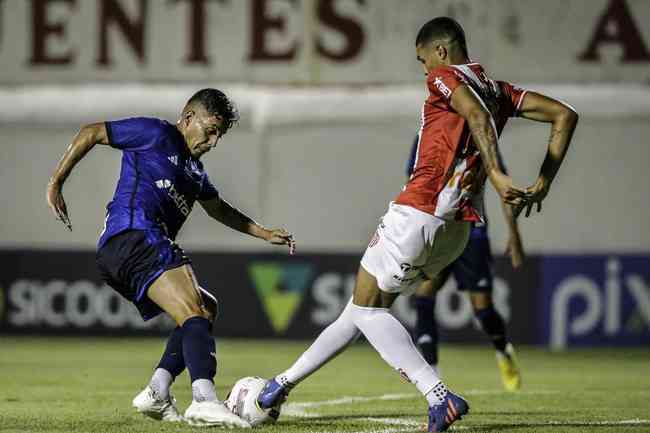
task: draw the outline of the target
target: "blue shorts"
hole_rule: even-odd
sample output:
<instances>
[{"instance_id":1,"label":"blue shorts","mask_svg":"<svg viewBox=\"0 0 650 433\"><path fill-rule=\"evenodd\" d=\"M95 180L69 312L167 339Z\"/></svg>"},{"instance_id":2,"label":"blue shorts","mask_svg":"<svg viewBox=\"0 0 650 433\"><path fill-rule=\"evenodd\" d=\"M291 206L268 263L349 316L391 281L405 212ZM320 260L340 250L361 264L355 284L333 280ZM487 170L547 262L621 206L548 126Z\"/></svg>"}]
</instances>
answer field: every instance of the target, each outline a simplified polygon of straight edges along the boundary
<instances>
[{"instance_id":1,"label":"blue shorts","mask_svg":"<svg viewBox=\"0 0 650 433\"><path fill-rule=\"evenodd\" d=\"M448 275L452 273L456 280L458 289L471 292L490 293L492 290L493 283L492 264L493 260L486 227L474 227L472 231L466 247L460 256L443 271Z\"/></svg>"},{"instance_id":2,"label":"blue shorts","mask_svg":"<svg viewBox=\"0 0 650 433\"><path fill-rule=\"evenodd\" d=\"M160 230L128 230L111 237L97 251L96 260L102 279L110 286L125 298L135 304L145 322L163 312L146 294L149 287L163 272L190 263L189 259L181 248L173 242Z\"/></svg>"}]
</instances>

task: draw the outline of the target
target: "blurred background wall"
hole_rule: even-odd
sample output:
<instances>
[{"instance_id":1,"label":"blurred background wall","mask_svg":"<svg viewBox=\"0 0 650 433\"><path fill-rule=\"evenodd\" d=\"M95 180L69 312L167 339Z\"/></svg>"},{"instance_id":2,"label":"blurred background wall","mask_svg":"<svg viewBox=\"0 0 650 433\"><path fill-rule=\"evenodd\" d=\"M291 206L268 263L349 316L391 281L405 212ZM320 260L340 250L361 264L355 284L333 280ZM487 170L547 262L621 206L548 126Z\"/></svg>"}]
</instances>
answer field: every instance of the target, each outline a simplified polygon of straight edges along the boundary
<instances>
[{"instance_id":1,"label":"blurred background wall","mask_svg":"<svg viewBox=\"0 0 650 433\"><path fill-rule=\"evenodd\" d=\"M0 195L3 204L0 222L0 249L5 255L0 287L6 287L6 302L0 304L0 321L14 330L17 303L29 304L34 318L25 329L46 329L52 323L35 320L49 301L54 314L77 302L81 313L93 308L86 300L69 301L58 291L39 304L34 293L53 291L47 281L92 281L87 297L102 288L90 258L119 172L120 153L110 148L96 148L77 168L64 187L74 231L68 232L49 212L44 200L46 183L60 155L82 123L139 115L159 116L173 122L186 99L199 87L212 86L225 90L236 101L243 115L240 124L205 159L207 170L225 198L265 225L286 227L295 233L300 255L291 261L275 250L211 222L198 206L178 238L188 252L224 261L222 254L234 253L244 268L255 260L285 264L300 259L316 269L341 259L340 276L353 271L380 217L405 181L405 164L427 90L413 47L418 28L431 17L450 14L465 26L471 57L484 65L491 76L557 97L574 106L581 116L573 144L541 214L520 222L531 268L503 280L508 287L525 272L530 298L538 299L539 323L531 323L527 342L551 343L550 323L562 316L570 337L574 320L593 321L575 342L589 344L604 332L613 293L620 293L620 327L608 335L613 340L628 331L630 343L650 341L650 289L626 290L626 275L637 276L647 285L650 260L649 202L650 64L650 2L639 0L504 1L280 0L213 1L207 0L30 0L0 1ZM514 119L499 142L509 168L519 185L532 183L544 156L549 126ZM289 334L291 323L312 319L312 334L333 319L347 286L340 282L337 301L320 322L313 319L321 303L315 288L319 272L313 271L300 287L298 304L307 313L286 312L284 330L267 335ZM560 283L546 277L566 267L567 277L584 274L595 281L593 287L572 289L564 311L553 303ZM507 234L492 189L487 194L494 253L502 254ZM618 269L621 290L607 292L608 269ZM247 270L232 283L254 292L255 283ZM61 264L42 274L31 269L51 260ZM28 281L29 291L12 293L16 281ZM219 287L219 273L212 267L205 277ZM457 298L450 300L449 314L463 310ZM71 252L82 254L85 266L77 266ZM408 323L411 312L406 304L399 316ZM260 322L275 324L260 308ZM470 316L458 327L473 328Z\"/></svg>"}]
</instances>

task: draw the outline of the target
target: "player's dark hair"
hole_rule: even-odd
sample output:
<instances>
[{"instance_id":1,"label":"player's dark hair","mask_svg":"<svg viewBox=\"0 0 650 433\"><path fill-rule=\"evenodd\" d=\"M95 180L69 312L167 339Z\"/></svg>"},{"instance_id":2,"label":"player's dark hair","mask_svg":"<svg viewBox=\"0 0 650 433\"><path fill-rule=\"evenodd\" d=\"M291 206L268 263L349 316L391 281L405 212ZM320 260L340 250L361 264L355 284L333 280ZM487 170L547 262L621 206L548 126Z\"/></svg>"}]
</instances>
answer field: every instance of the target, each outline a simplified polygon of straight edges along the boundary
<instances>
[{"instance_id":1,"label":"player's dark hair","mask_svg":"<svg viewBox=\"0 0 650 433\"><path fill-rule=\"evenodd\" d=\"M465 33L463 29L459 23L450 17L436 17L423 25L417 35L415 43L416 46L427 43L433 40L447 40L450 42L457 42L461 48L465 56L468 56L468 52L467 47Z\"/></svg>"},{"instance_id":2,"label":"player's dark hair","mask_svg":"<svg viewBox=\"0 0 650 433\"><path fill-rule=\"evenodd\" d=\"M187 105L198 104L204 107L209 114L223 118L222 129L222 134L225 134L239 119L239 113L233 102L220 90L212 88L206 88L198 91L188 100Z\"/></svg>"}]
</instances>

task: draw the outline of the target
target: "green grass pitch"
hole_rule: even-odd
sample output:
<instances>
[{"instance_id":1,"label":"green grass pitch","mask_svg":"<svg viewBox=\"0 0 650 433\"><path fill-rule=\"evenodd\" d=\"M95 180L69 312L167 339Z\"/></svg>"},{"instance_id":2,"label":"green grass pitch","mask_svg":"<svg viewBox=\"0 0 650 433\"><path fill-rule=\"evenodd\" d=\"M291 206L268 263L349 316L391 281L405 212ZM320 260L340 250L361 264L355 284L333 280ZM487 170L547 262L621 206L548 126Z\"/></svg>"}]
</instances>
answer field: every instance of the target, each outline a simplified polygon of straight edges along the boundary
<instances>
[{"instance_id":1,"label":"green grass pitch","mask_svg":"<svg viewBox=\"0 0 650 433\"><path fill-rule=\"evenodd\" d=\"M453 426L451 431L492 432L650 432L650 349L578 350L566 353L552 353L538 348L519 348L524 385L520 393L506 393L501 390L493 352L489 346L462 346L442 345L442 372L448 385L466 397L471 405L470 415ZM45 338L0 336L0 432L109 432L181 432L207 430L182 424L163 424L137 415L131 407L131 399L146 383L164 345L164 340L155 338ZM361 343L351 348L294 390L277 425L256 429L261 432L419 432L426 421L426 403L412 385L405 383L367 344ZM218 342L219 371L216 380L219 397L223 398L237 378L251 375L270 376L286 368L310 342L224 340ZM189 378L184 372L172 388L183 411L190 401Z\"/></svg>"}]
</instances>

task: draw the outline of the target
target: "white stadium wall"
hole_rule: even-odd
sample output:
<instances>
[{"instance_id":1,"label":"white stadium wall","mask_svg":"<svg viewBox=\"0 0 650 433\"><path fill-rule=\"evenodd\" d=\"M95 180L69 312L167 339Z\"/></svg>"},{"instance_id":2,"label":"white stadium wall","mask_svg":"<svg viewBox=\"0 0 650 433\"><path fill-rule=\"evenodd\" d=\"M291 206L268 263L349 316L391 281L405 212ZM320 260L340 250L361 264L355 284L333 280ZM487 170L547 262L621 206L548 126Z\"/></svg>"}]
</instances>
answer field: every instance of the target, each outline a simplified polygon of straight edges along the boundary
<instances>
[{"instance_id":1,"label":"white stadium wall","mask_svg":"<svg viewBox=\"0 0 650 433\"><path fill-rule=\"evenodd\" d=\"M405 180L404 167L418 123L418 110L424 94L419 86L316 89L265 88L225 86L241 107L243 120L205 160L207 169L223 196L261 222L273 226L282 225L295 232L301 251L362 252L388 202L396 195ZM173 121L183 101L196 86L135 86L39 87L0 91L3 104L0 120L1 159L0 164L0 186L3 208L0 223L0 248L93 248L102 225L105 204L110 200L118 176L120 152L110 148L96 148L77 168L64 188L74 230L70 233L49 213L44 200L45 185L57 161L80 123L136 115L158 115ZM648 189L650 185L650 146L650 91L640 86L528 86L562 98L574 105L582 117L570 152L542 212L521 222L526 244L530 252L646 252L650 246ZM544 154L548 131L545 125L514 119L500 142L506 161L518 184L532 182ZM198 204L180 236L181 244L189 250L247 251L271 249L209 221ZM504 226L492 190L488 202L497 253L505 244Z\"/></svg>"},{"instance_id":2,"label":"white stadium wall","mask_svg":"<svg viewBox=\"0 0 650 433\"><path fill-rule=\"evenodd\" d=\"M466 29L471 55L502 79L525 82L643 82L650 79L650 3L646 0L463 0L410 0L403 2L392 0L243 0L224 2L119 0L49 1L3 0L0 7L0 84L13 84L50 82L75 83L82 81L202 81L309 84L374 83L412 83L419 79L422 71L414 58L414 38L421 25L433 16L450 15L458 19Z\"/></svg>"}]
</instances>

